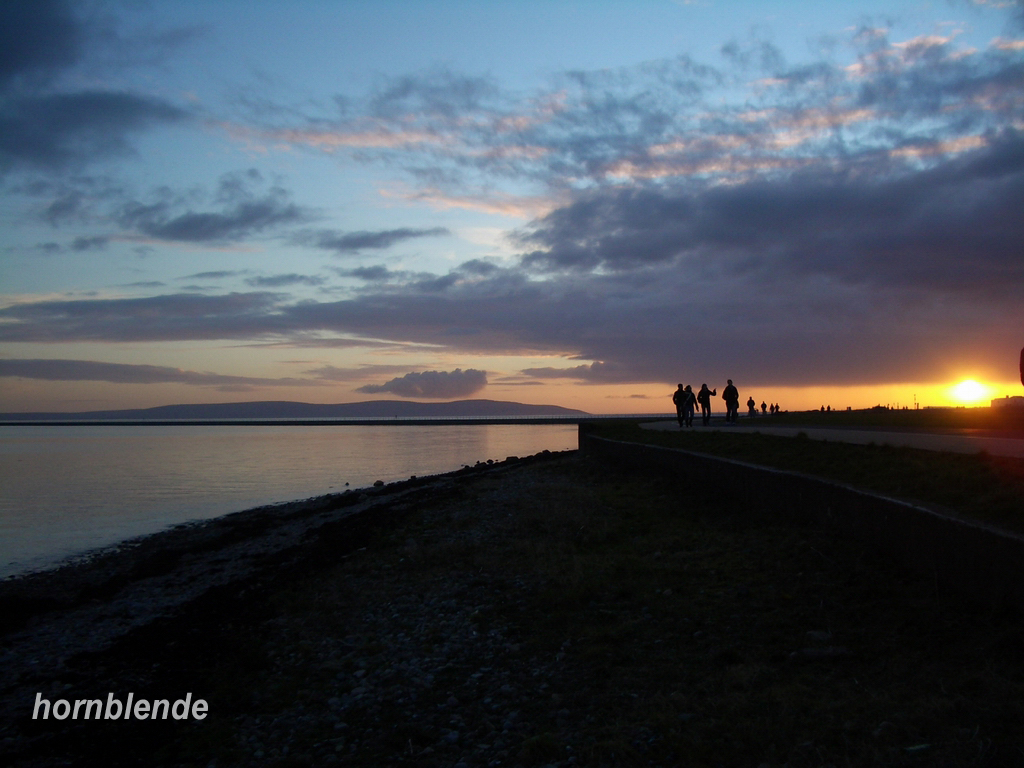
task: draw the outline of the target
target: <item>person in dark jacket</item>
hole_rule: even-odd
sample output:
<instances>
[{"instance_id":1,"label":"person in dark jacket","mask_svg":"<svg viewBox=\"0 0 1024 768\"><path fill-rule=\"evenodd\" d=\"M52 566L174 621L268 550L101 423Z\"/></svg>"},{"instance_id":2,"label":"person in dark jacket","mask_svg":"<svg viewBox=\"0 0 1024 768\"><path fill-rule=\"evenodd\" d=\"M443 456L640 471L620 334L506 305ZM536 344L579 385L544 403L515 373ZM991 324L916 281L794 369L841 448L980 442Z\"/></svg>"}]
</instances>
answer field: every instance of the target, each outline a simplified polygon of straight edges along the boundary
<instances>
[{"instance_id":1,"label":"person in dark jacket","mask_svg":"<svg viewBox=\"0 0 1024 768\"><path fill-rule=\"evenodd\" d=\"M723 391L722 397L726 405L726 422L730 424L737 424L739 400L739 394L731 379L728 379L726 388Z\"/></svg>"},{"instance_id":2,"label":"person in dark jacket","mask_svg":"<svg viewBox=\"0 0 1024 768\"><path fill-rule=\"evenodd\" d=\"M706 383L703 383L698 393L697 392L696 398L701 407L702 419L703 426L709 426L711 415L711 397L717 395L717 389L709 390Z\"/></svg>"},{"instance_id":3,"label":"person in dark jacket","mask_svg":"<svg viewBox=\"0 0 1024 768\"><path fill-rule=\"evenodd\" d=\"M679 383L676 391L673 392L672 399L675 406L678 423L681 429L684 425L684 402L686 393L683 384Z\"/></svg>"},{"instance_id":4,"label":"person in dark jacket","mask_svg":"<svg viewBox=\"0 0 1024 768\"><path fill-rule=\"evenodd\" d=\"M684 419L686 427L692 427L695 410L697 403L696 397L690 385L686 385L684 390L683 403Z\"/></svg>"}]
</instances>

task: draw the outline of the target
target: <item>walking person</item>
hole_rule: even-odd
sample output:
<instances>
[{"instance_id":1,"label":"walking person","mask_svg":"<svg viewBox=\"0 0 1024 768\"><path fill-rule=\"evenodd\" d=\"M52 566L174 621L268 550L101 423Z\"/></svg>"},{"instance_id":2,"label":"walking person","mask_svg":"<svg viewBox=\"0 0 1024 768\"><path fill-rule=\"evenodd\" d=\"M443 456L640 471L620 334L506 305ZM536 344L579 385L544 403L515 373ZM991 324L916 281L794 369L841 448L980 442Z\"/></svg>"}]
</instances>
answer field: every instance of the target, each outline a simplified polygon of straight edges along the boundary
<instances>
[{"instance_id":1,"label":"walking person","mask_svg":"<svg viewBox=\"0 0 1024 768\"><path fill-rule=\"evenodd\" d=\"M703 426L709 426L711 417L711 397L717 396L717 389L709 390L706 383L703 383L696 397L701 407L702 419Z\"/></svg>"},{"instance_id":2,"label":"walking person","mask_svg":"<svg viewBox=\"0 0 1024 768\"><path fill-rule=\"evenodd\" d=\"M684 421L686 427L692 427L695 410L697 403L696 397L690 385L685 386L683 400Z\"/></svg>"},{"instance_id":3,"label":"walking person","mask_svg":"<svg viewBox=\"0 0 1024 768\"><path fill-rule=\"evenodd\" d=\"M684 405L686 393L683 384L679 383L676 391L673 392L672 396L672 400L675 406L678 424L681 429L684 425Z\"/></svg>"},{"instance_id":4,"label":"walking person","mask_svg":"<svg viewBox=\"0 0 1024 768\"><path fill-rule=\"evenodd\" d=\"M736 424L738 416L739 396L737 388L733 385L733 381L729 379L726 387L723 391L722 397L725 402L726 408L726 423L731 424Z\"/></svg>"},{"instance_id":5,"label":"walking person","mask_svg":"<svg viewBox=\"0 0 1024 768\"><path fill-rule=\"evenodd\" d=\"M756 416L756 402L752 397L749 397L747 402L748 410L748 417L752 418Z\"/></svg>"}]
</instances>

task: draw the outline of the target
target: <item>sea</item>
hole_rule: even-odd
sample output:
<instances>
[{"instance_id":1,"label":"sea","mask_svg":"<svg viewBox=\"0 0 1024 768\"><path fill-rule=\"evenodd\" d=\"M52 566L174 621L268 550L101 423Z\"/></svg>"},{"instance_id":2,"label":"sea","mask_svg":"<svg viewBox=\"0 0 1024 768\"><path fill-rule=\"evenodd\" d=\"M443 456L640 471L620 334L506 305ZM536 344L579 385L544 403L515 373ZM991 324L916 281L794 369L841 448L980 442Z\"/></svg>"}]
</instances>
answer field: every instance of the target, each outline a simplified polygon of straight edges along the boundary
<instances>
[{"instance_id":1,"label":"sea","mask_svg":"<svg viewBox=\"0 0 1024 768\"><path fill-rule=\"evenodd\" d=\"M0 578L48 569L146 534L247 509L369 486L378 480L387 482L448 472L481 462L577 448L576 424L511 424L279 425L184 425L0 426Z\"/></svg>"}]
</instances>

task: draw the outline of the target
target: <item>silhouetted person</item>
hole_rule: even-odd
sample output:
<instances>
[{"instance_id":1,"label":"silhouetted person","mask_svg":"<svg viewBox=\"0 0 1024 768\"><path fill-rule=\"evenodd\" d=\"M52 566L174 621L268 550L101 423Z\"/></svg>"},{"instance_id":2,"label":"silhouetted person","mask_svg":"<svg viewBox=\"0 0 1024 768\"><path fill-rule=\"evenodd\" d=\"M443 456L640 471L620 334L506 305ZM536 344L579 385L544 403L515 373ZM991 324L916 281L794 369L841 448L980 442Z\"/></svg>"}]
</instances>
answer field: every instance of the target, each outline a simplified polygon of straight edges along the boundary
<instances>
[{"instance_id":1,"label":"silhouetted person","mask_svg":"<svg viewBox=\"0 0 1024 768\"><path fill-rule=\"evenodd\" d=\"M684 425L684 402L686 393L683 384L679 383L676 391L673 392L672 399L676 409L677 418L678 424L681 429Z\"/></svg>"},{"instance_id":2,"label":"silhouetted person","mask_svg":"<svg viewBox=\"0 0 1024 768\"><path fill-rule=\"evenodd\" d=\"M732 424L736 424L738 416L739 394L731 379L728 379L726 388L723 391L722 397L726 405L726 422Z\"/></svg>"},{"instance_id":3,"label":"silhouetted person","mask_svg":"<svg viewBox=\"0 0 1024 768\"><path fill-rule=\"evenodd\" d=\"M751 419L756 416L756 403L752 397L749 397L747 402L748 410L748 415Z\"/></svg>"},{"instance_id":4,"label":"silhouetted person","mask_svg":"<svg viewBox=\"0 0 1024 768\"><path fill-rule=\"evenodd\" d=\"M695 410L697 404L696 397L692 390L691 386L687 385L684 390L683 403L684 418L686 427L692 427Z\"/></svg>"},{"instance_id":5,"label":"silhouetted person","mask_svg":"<svg viewBox=\"0 0 1024 768\"><path fill-rule=\"evenodd\" d=\"M697 393L696 398L701 407L702 419L703 426L709 426L711 415L711 397L717 395L717 390L709 390L705 382L703 383L699 392Z\"/></svg>"},{"instance_id":6,"label":"silhouetted person","mask_svg":"<svg viewBox=\"0 0 1024 768\"><path fill-rule=\"evenodd\" d=\"M1021 380L1023 386L1024 384L1024 347L1021 351L1020 362L1020 368Z\"/></svg>"},{"instance_id":7,"label":"silhouetted person","mask_svg":"<svg viewBox=\"0 0 1024 768\"><path fill-rule=\"evenodd\" d=\"M762 401L760 407L762 415L766 415L768 406L767 406L766 402Z\"/></svg>"}]
</instances>

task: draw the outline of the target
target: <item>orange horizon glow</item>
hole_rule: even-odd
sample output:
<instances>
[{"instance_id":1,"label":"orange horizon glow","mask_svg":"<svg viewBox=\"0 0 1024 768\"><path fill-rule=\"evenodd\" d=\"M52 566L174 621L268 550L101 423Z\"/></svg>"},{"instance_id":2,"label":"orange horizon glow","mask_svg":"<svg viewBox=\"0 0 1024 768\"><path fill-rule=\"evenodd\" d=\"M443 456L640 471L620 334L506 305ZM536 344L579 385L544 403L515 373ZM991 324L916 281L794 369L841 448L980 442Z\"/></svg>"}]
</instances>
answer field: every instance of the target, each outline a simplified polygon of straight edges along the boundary
<instances>
[{"instance_id":1,"label":"orange horizon glow","mask_svg":"<svg viewBox=\"0 0 1024 768\"><path fill-rule=\"evenodd\" d=\"M168 383L143 386L102 382L67 382L9 379L0 384L0 398L5 412L74 412L142 408L176 404L282 400L326 404L401 399L392 395L373 396L354 392L350 386L284 387L262 387L257 391L230 391ZM783 386L751 384L736 379L742 404L752 395L756 402L778 403L782 411L808 411L825 406L835 410L862 410L878 405L899 409L938 407L987 407L994 399L1024 395L1020 381L992 381L979 376L940 383L909 383L849 386ZM670 396L676 387L662 383L587 385L574 382L550 382L529 386L493 382L478 392L459 399L487 399L572 408L595 414L662 414L674 411ZM712 403L715 414L725 409L720 396L725 382L707 382L719 392ZM438 402L424 397L415 400Z\"/></svg>"}]
</instances>

